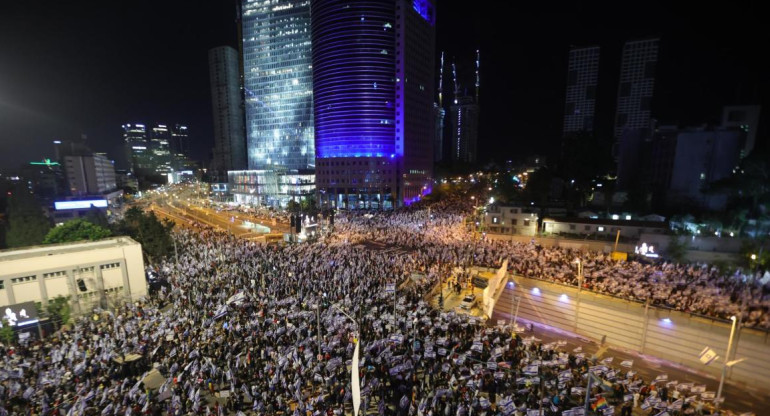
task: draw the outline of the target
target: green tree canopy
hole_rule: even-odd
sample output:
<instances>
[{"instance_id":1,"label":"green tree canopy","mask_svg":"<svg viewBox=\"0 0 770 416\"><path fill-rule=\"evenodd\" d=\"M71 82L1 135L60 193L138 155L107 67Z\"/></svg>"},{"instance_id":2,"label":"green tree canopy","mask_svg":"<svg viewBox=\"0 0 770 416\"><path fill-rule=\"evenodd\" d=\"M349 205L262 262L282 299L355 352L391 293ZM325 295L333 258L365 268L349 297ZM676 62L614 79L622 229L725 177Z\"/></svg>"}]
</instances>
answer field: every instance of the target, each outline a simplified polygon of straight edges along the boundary
<instances>
[{"instance_id":1,"label":"green tree canopy","mask_svg":"<svg viewBox=\"0 0 770 416\"><path fill-rule=\"evenodd\" d=\"M69 221L60 226L51 229L45 237L43 243L48 244L61 243L88 240L93 241L108 237L112 235L109 229L101 227L83 219L78 219Z\"/></svg>"},{"instance_id":2,"label":"green tree canopy","mask_svg":"<svg viewBox=\"0 0 770 416\"><path fill-rule=\"evenodd\" d=\"M116 224L113 228L114 234L119 235L127 235L141 244L144 252L149 256L156 259L164 257L173 252L173 241L170 233L175 223L166 220L160 221L153 212L147 213L136 207L133 207L126 211L123 220Z\"/></svg>"},{"instance_id":3,"label":"green tree canopy","mask_svg":"<svg viewBox=\"0 0 770 416\"><path fill-rule=\"evenodd\" d=\"M41 244L45 237L51 227L51 223L50 219L46 217L40 205L28 191L22 187L17 186L11 191L11 195L7 198L6 215L7 230L6 233L6 245L11 248L28 246Z\"/></svg>"}]
</instances>

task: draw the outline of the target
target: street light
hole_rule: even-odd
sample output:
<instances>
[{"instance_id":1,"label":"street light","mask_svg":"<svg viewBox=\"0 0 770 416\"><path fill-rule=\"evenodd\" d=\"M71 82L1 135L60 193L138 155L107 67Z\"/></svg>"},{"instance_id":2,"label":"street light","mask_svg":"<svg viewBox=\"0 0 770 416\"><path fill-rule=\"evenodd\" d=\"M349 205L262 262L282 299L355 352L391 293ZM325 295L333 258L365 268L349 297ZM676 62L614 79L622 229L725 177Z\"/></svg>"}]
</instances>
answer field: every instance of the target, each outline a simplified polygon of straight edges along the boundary
<instances>
[{"instance_id":1,"label":"street light","mask_svg":"<svg viewBox=\"0 0 770 416\"><path fill-rule=\"evenodd\" d=\"M744 360L742 359L728 362L729 357L731 352L734 335L737 322L736 316L732 315L730 318L732 322L731 330L728 342L728 344L724 359L724 363L721 376L716 399L715 402L718 410L722 400L721 398L725 377L727 372L727 368L732 366Z\"/></svg>"}]
</instances>

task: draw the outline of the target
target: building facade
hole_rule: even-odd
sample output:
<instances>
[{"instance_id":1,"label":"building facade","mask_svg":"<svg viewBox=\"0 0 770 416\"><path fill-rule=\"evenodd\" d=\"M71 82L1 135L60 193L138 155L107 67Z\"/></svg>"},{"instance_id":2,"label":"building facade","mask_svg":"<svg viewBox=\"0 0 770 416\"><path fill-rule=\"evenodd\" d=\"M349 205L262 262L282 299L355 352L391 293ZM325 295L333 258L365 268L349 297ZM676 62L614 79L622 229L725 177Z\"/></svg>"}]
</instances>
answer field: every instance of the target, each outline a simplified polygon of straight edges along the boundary
<instances>
[{"instance_id":1,"label":"building facade","mask_svg":"<svg viewBox=\"0 0 770 416\"><path fill-rule=\"evenodd\" d=\"M105 307L121 305L125 301L136 300L147 294L147 289L141 245L128 237L119 237L95 242L62 244L32 247L18 250L8 250L0 251L0 307L27 302L39 302L45 305L49 300L59 296L70 297L70 302L76 314L89 312L92 307L99 306Z\"/></svg>"},{"instance_id":2,"label":"building facade","mask_svg":"<svg viewBox=\"0 0 770 416\"><path fill-rule=\"evenodd\" d=\"M228 45L210 49L208 54L214 128L213 171L219 177L225 177L228 170L243 170L247 168L246 137L244 119L243 99L241 87L238 51Z\"/></svg>"},{"instance_id":3,"label":"building facade","mask_svg":"<svg viewBox=\"0 0 770 416\"><path fill-rule=\"evenodd\" d=\"M476 163L478 156L478 139L479 117L480 109L474 98L469 96L462 96L455 99L450 107L449 115L451 140L451 153L453 162L468 163Z\"/></svg>"},{"instance_id":4,"label":"building facade","mask_svg":"<svg viewBox=\"0 0 770 416\"><path fill-rule=\"evenodd\" d=\"M147 129L144 124L122 124L123 134L123 140L126 147L127 158L135 175L144 175L152 172L152 159L151 152L149 145Z\"/></svg>"},{"instance_id":5,"label":"building facade","mask_svg":"<svg viewBox=\"0 0 770 416\"><path fill-rule=\"evenodd\" d=\"M667 206L678 206L688 205L715 211L726 209L727 195L706 192L712 183L730 176L739 163L744 137L744 132L739 130L688 130L680 131L677 137L675 150L667 199Z\"/></svg>"},{"instance_id":6,"label":"building facade","mask_svg":"<svg viewBox=\"0 0 770 416\"><path fill-rule=\"evenodd\" d=\"M538 217L535 210L524 207L493 205L489 205L483 218L484 224L484 230L491 233L532 236L537 235L538 227Z\"/></svg>"},{"instance_id":7,"label":"building facade","mask_svg":"<svg viewBox=\"0 0 770 416\"><path fill-rule=\"evenodd\" d=\"M429 192L432 175L432 141L435 134L433 116L433 53L435 33L435 13L433 4L428 1L365 1L313 0L312 7L313 67L317 196L321 206L348 209L388 209L412 202Z\"/></svg>"},{"instance_id":8,"label":"building facade","mask_svg":"<svg viewBox=\"0 0 770 416\"><path fill-rule=\"evenodd\" d=\"M170 133L171 135L170 147L172 162L172 167L175 171L187 169L191 163L191 150L190 145L189 130L186 125L176 124L171 127Z\"/></svg>"},{"instance_id":9,"label":"building facade","mask_svg":"<svg viewBox=\"0 0 770 416\"><path fill-rule=\"evenodd\" d=\"M557 235L569 237L577 235L584 236L597 236L609 239L616 236L618 231L623 238L637 238L643 234L667 234L668 226L666 222L650 221L622 220L598 219L576 218L544 218L542 221L543 233L548 234Z\"/></svg>"},{"instance_id":10,"label":"building facade","mask_svg":"<svg viewBox=\"0 0 770 416\"><path fill-rule=\"evenodd\" d=\"M438 103L434 103L434 142L433 146L434 154L434 162L437 163L442 161L444 157L444 129L446 113L445 109L441 107Z\"/></svg>"},{"instance_id":11,"label":"building facade","mask_svg":"<svg viewBox=\"0 0 770 416\"><path fill-rule=\"evenodd\" d=\"M568 72L565 99L565 106L563 136L579 131L585 131L590 132L594 131L597 87L598 83L600 47L595 46L587 47L574 47L570 49L568 63Z\"/></svg>"},{"instance_id":12,"label":"building facade","mask_svg":"<svg viewBox=\"0 0 770 416\"><path fill-rule=\"evenodd\" d=\"M310 18L310 0L244 0L242 4L242 21L244 68L245 107L248 156L248 168L252 170L310 170L314 169L313 88Z\"/></svg>"},{"instance_id":13,"label":"building facade","mask_svg":"<svg viewBox=\"0 0 770 416\"><path fill-rule=\"evenodd\" d=\"M153 170L155 174L166 175L173 171L172 165L171 140L171 132L167 125L163 124L156 124L151 128L150 141L150 152Z\"/></svg>"},{"instance_id":14,"label":"building facade","mask_svg":"<svg viewBox=\"0 0 770 416\"><path fill-rule=\"evenodd\" d=\"M730 128L742 130L745 134L745 140L742 146L741 153L741 158L748 156L754 148L756 141L757 131L759 126L761 106L757 105L746 105L744 106L725 106L723 110L721 127L726 128Z\"/></svg>"},{"instance_id":15,"label":"building facade","mask_svg":"<svg viewBox=\"0 0 770 416\"><path fill-rule=\"evenodd\" d=\"M395 116L396 130L396 153L402 155L398 160L401 165L402 176L399 185L399 203L409 205L432 191L433 173L433 147L435 136L435 125L432 121L434 114L435 78L435 8L432 0L397 0L396 5L396 29L395 33L396 47L396 112Z\"/></svg>"},{"instance_id":16,"label":"building facade","mask_svg":"<svg viewBox=\"0 0 770 416\"><path fill-rule=\"evenodd\" d=\"M71 196L98 195L117 189L115 171L112 162L102 154L94 154L91 156L64 156L64 165L65 175Z\"/></svg>"},{"instance_id":17,"label":"building facade","mask_svg":"<svg viewBox=\"0 0 770 416\"><path fill-rule=\"evenodd\" d=\"M614 138L620 138L625 129L641 129L643 135L648 136L651 132L651 107L653 98L655 79L655 71L658 59L659 39L655 38L626 42L623 49L620 75L619 80L614 133Z\"/></svg>"}]
</instances>

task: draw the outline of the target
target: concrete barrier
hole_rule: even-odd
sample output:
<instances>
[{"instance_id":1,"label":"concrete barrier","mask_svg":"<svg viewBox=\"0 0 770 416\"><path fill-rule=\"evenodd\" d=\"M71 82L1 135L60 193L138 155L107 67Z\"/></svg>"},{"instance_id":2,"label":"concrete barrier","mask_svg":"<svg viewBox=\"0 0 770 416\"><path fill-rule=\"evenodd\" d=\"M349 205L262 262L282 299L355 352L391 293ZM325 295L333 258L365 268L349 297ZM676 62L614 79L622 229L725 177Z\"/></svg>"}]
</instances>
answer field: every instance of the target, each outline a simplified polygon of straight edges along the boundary
<instances>
[{"instance_id":1,"label":"concrete barrier","mask_svg":"<svg viewBox=\"0 0 770 416\"><path fill-rule=\"evenodd\" d=\"M658 357L712 374L719 378L730 331L731 323L598 294L575 288L517 276L510 279L513 285L508 285L496 305L496 312L510 315L515 297L520 297L518 316L524 319L544 324L572 332L598 342L606 338L606 344ZM770 384L770 336L767 332L746 328L738 328L733 353L730 359L743 358L748 360L735 366L728 372L728 380L765 386ZM720 355L720 359L708 366L703 365L698 358L699 354L707 345Z\"/></svg>"}]
</instances>

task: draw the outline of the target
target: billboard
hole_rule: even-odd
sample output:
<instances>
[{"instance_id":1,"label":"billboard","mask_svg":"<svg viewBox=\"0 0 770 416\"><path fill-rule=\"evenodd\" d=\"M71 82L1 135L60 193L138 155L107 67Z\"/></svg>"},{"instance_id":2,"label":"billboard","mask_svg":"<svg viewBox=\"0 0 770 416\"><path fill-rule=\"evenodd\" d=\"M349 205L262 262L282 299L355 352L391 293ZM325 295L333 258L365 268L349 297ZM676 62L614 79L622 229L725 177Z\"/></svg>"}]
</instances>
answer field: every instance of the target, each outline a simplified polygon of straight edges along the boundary
<instances>
[{"instance_id":1,"label":"billboard","mask_svg":"<svg viewBox=\"0 0 770 416\"><path fill-rule=\"evenodd\" d=\"M21 327L27 325L34 324L38 322L37 308L34 302L24 302L22 303L0 307L0 327L6 323L13 327Z\"/></svg>"},{"instance_id":2,"label":"billboard","mask_svg":"<svg viewBox=\"0 0 770 416\"><path fill-rule=\"evenodd\" d=\"M92 205L98 208L107 208L107 199L96 199L94 200L65 201L58 201L54 202L55 209L58 210L85 209L89 209Z\"/></svg>"}]
</instances>

